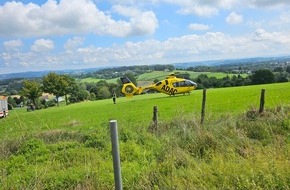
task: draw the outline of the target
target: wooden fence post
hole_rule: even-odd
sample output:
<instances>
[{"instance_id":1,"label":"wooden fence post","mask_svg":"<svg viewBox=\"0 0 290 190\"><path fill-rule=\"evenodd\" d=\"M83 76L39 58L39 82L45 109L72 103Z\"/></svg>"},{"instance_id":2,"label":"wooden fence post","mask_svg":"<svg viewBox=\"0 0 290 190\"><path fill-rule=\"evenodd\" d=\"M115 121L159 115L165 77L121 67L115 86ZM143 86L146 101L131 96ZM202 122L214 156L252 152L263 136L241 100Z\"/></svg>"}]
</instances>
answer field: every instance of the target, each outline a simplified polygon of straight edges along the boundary
<instances>
[{"instance_id":1,"label":"wooden fence post","mask_svg":"<svg viewBox=\"0 0 290 190\"><path fill-rule=\"evenodd\" d=\"M155 129L157 129L158 119L158 111L157 106L154 106L153 109L153 122Z\"/></svg>"},{"instance_id":2,"label":"wooden fence post","mask_svg":"<svg viewBox=\"0 0 290 190\"><path fill-rule=\"evenodd\" d=\"M263 113L264 109L265 99L265 89L262 89L261 92L260 100L260 104L259 113Z\"/></svg>"},{"instance_id":3,"label":"wooden fence post","mask_svg":"<svg viewBox=\"0 0 290 190\"><path fill-rule=\"evenodd\" d=\"M203 126L204 121L205 113L206 97L206 89L203 89L203 97L202 102L201 117L201 123Z\"/></svg>"}]
</instances>

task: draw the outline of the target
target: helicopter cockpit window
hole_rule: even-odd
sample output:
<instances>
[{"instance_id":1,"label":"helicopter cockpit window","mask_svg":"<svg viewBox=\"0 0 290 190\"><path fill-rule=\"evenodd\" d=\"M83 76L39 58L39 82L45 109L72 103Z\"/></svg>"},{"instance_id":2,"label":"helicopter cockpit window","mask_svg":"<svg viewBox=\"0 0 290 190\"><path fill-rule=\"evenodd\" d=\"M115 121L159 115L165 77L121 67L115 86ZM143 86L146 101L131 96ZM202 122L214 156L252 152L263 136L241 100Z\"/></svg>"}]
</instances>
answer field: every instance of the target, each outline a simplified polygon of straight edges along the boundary
<instances>
[{"instance_id":1,"label":"helicopter cockpit window","mask_svg":"<svg viewBox=\"0 0 290 190\"><path fill-rule=\"evenodd\" d=\"M182 82L179 82L180 87L185 87L186 86L185 81L180 81Z\"/></svg>"},{"instance_id":2,"label":"helicopter cockpit window","mask_svg":"<svg viewBox=\"0 0 290 190\"><path fill-rule=\"evenodd\" d=\"M179 87L179 82L176 82L171 84L175 87Z\"/></svg>"},{"instance_id":3,"label":"helicopter cockpit window","mask_svg":"<svg viewBox=\"0 0 290 190\"><path fill-rule=\"evenodd\" d=\"M191 81L187 80L185 81L186 85L187 86L195 86L195 84Z\"/></svg>"},{"instance_id":4,"label":"helicopter cockpit window","mask_svg":"<svg viewBox=\"0 0 290 190\"><path fill-rule=\"evenodd\" d=\"M160 82L158 82L154 85L157 86L158 86L162 84L161 80Z\"/></svg>"},{"instance_id":5,"label":"helicopter cockpit window","mask_svg":"<svg viewBox=\"0 0 290 190\"><path fill-rule=\"evenodd\" d=\"M171 84L175 87L186 87L195 86L195 85L192 81L188 80L184 80L186 81L182 81L173 83Z\"/></svg>"}]
</instances>

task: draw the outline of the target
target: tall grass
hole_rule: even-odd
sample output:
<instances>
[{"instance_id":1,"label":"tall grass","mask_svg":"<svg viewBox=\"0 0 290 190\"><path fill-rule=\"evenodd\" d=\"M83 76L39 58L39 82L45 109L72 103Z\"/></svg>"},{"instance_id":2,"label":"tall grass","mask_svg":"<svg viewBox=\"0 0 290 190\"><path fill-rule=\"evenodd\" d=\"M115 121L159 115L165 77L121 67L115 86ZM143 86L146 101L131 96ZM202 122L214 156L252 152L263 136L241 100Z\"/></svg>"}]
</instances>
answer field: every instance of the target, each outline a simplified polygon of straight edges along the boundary
<instances>
[{"instance_id":1,"label":"tall grass","mask_svg":"<svg viewBox=\"0 0 290 190\"><path fill-rule=\"evenodd\" d=\"M109 128L108 124L110 119L117 119L118 123L121 158L122 176L124 189L289 189L290 179L290 172L285 168L290 168L290 136L289 82L282 85L278 84L246 87L241 88L209 89L207 97L206 118L204 125L200 126L201 91L195 91L189 96L168 97L162 94L136 96L130 99L124 98L118 98L115 106L111 100L87 102L32 112L27 112L23 110L13 110L7 118L0 120L0 189L113 189L114 185ZM261 87L266 89L266 111L262 114L257 113ZM158 105L159 121L157 127L152 127L153 106Z\"/></svg>"}]
</instances>

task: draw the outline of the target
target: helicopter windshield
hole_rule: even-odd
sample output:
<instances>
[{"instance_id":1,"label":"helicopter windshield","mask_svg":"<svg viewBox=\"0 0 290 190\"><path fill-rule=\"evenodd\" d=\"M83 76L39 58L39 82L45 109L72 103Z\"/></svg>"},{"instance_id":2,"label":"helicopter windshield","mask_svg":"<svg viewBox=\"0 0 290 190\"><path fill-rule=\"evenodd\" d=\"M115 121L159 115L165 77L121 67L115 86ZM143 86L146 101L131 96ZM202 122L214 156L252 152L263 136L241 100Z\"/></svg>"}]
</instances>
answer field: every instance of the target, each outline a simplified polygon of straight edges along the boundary
<instances>
[{"instance_id":1,"label":"helicopter windshield","mask_svg":"<svg viewBox=\"0 0 290 190\"><path fill-rule=\"evenodd\" d=\"M192 82L194 81L186 80L185 82L187 86L196 86L196 83Z\"/></svg>"},{"instance_id":2,"label":"helicopter windshield","mask_svg":"<svg viewBox=\"0 0 290 190\"><path fill-rule=\"evenodd\" d=\"M189 80L183 80L185 81L181 81L173 83L171 84L175 87L187 87L196 86L196 83L193 82Z\"/></svg>"}]
</instances>

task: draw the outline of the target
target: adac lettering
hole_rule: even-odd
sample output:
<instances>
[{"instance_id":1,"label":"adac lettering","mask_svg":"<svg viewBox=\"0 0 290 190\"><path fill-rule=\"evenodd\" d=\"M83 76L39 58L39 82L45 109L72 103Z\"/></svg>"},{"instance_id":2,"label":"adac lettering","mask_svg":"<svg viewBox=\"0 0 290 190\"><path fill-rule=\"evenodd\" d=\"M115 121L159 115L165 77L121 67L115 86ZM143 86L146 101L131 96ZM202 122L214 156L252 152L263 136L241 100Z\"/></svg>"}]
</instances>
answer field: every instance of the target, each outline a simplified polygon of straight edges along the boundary
<instances>
[{"instance_id":1,"label":"adac lettering","mask_svg":"<svg viewBox=\"0 0 290 190\"><path fill-rule=\"evenodd\" d=\"M163 85L161 89L162 90L172 95L174 95L177 91L177 89L171 88L169 86L165 85Z\"/></svg>"}]
</instances>

